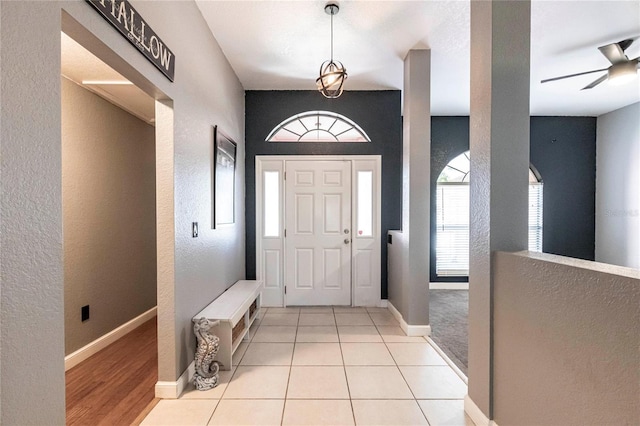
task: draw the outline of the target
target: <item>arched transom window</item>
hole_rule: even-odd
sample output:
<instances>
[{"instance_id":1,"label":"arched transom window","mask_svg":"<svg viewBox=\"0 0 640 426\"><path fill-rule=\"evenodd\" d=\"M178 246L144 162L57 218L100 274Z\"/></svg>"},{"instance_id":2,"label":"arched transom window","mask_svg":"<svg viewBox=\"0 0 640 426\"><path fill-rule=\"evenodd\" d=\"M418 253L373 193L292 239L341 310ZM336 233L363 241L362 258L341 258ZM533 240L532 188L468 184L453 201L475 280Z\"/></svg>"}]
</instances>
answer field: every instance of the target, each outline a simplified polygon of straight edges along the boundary
<instances>
[{"instance_id":1,"label":"arched transom window","mask_svg":"<svg viewBox=\"0 0 640 426\"><path fill-rule=\"evenodd\" d=\"M285 120L273 129L266 139L267 142L370 142L371 140L361 127L347 117L336 113L325 111L309 111L292 116Z\"/></svg>"},{"instance_id":2,"label":"arched transom window","mask_svg":"<svg viewBox=\"0 0 640 426\"><path fill-rule=\"evenodd\" d=\"M469 206L470 154L469 150L450 161L437 178L436 213L436 276L467 276L469 268ZM528 238L529 251L542 251L542 215L543 189L542 182L530 167L529 172L529 205Z\"/></svg>"}]
</instances>

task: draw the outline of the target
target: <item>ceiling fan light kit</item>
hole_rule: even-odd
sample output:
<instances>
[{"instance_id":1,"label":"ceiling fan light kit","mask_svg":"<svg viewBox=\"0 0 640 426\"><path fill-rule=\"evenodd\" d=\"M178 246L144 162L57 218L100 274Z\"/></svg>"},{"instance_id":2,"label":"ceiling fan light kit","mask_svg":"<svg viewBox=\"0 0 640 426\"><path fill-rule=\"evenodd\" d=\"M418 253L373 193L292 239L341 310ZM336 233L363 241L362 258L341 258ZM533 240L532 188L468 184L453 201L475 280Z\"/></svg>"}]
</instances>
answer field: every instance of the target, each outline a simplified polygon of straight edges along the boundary
<instances>
[{"instance_id":1,"label":"ceiling fan light kit","mask_svg":"<svg viewBox=\"0 0 640 426\"><path fill-rule=\"evenodd\" d=\"M342 63L333 59L333 16L339 12L339 6L334 3L327 3L324 8L325 12L331 16L331 57L329 61L324 61L320 67L320 74L316 81L317 88L326 98L338 98L343 92L344 83L348 76L345 68Z\"/></svg>"},{"instance_id":2,"label":"ceiling fan light kit","mask_svg":"<svg viewBox=\"0 0 640 426\"><path fill-rule=\"evenodd\" d=\"M640 57L633 59L629 59L624 52L636 39L627 39L619 42L599 47L598 50L608 59L611 64L608 68L599 69L542 80L541 83L549 82L593 73L606 71L606 73L597 79L580 90L591 89L605 81L612 85L622 85L636 78L638 67Z\"/></svg>"},{"instance_id":3,"label":"ceiling fan light kit","mask_svg":"<svg viewBox=\"0 0 640 426\"><path fill-rule=\"evenodd\" d=\"M638 59L627 61L613 65L609 68L607 72L608 78L608 83L614 85L621 85L626 83L632 80L636 77L637 73L638 63Z\"/></svg>"}]
</instances>

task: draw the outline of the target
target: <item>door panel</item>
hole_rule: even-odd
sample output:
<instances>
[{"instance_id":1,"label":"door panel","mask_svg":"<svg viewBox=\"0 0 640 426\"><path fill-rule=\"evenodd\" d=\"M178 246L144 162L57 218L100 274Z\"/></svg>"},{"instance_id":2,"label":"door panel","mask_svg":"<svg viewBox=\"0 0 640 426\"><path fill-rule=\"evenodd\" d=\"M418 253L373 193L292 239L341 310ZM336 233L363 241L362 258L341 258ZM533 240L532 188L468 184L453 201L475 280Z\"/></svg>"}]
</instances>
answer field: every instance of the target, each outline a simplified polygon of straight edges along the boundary
<instances>
[{"instance_id":1,"label":"door panel","mask_svg":"<svg viewBox=\"0 0 640 426\"><path fill-rule=\"evenodd\" d=\"M351 305L351 161L286 161L285 199L285 271L286 305Z\"/></svg>"}]
</instances>

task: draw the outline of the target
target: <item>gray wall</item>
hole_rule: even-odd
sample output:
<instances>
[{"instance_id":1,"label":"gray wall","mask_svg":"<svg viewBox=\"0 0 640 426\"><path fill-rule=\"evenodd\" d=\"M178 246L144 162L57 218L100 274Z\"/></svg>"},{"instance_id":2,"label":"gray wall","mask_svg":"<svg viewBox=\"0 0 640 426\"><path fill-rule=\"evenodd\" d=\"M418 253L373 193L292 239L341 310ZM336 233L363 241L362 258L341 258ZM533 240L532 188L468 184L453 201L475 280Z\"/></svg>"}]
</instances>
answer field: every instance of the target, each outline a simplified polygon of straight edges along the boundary
<instances>
[{"instance_id":1,"label":"gray wall","mask_svg":"<svg viewBox=\"0 0 640 426\"><path fill-rule=\"evenodd\" d=\"M1 424L63 424L65 415L64 392L63 238L62 220L60 34L63 19L66 32L144 90L173 107L171 131L158 137L157 182L172 184L169 188L157 187L163 194L175 191L175 196L156 210L162 226L157 229L157 240L163 242L168 231L171 241L158 256L158 275L171 285L158 289L159 319L159 380L175 381L192 360L195 345L190 318L234 282L244 277L244 91L194 2L153 2L131 1L135 8L177 56L175 82L171 83L85 1L41 2L2 2L0 87L2 91L0 172L2 176L0 234L2 249L0 256L2 347L0 395L2 410ZM221 230L210 230L212 127L215 123L238 142L236 224ZM191 239L191 224L194 220L200 222L200 238ZM174 260L170 264L160 262L161 255ZM156 131L166 128L158 121Z\"/></svg>"},{"instance_id":2,"label":"gray wall","mask_svg":"<svg viewBox=\"0 0 640 426\"><path fill-rule=\"evenodd\" d=\"M155 128L67 79L62 78L62 179L64 246L65 351L67 355L109 332L156 305L155 182ZM91 317L87 322L81 322L81 306L90 305Z\"/></svg>"},{"instance_id":3,"label":"gray wall","mask_svg":"<svg viewBox=\"0 0 640 426\"><path fill-rule=\"evenodd\" d=\"M557 117L535 116L530 119L530 163L541 175L544 184L543 217L543 252L590 260L594 260L596 216L595 208L596 130L596 117ZM431 183L432 195L436 190L436 182L439 175L449 161L469 149L469 118L465 116L455 117L432 117ZM431 205L431 281L461 281L461 277L437 277L435 272L436 200L432 196Z\"/></svg>"},{"instance_id":4,"label":"gray wall","mask_svg":"<svg viewBox=\"0 0 640 426\"><path fill-rule=\"evenodd\" d=\"M33 5L26 2L1 2L0 29L1 50L0 89L2 94L0 140L1 208L0 235L0 303L2 355L0 362L0 377L1 425L29 424L65 424L64 368L63 287L60 113L60 9L56 3L38 3L38 13L34 12ZM27 27L38 31L23 31Z\"/></svg>"},{"instance_id":5,"label":"gray wall","mask_svg":"<svg viewBox=\"0 0 640 426\"><path fill-rule=\"evenodd\" d=\"M382 235L381 297L387 299L387 246L384 237L389 229L399 229L401 225L402 191L402 128L400 110L400 91L361 91L345 92L339 99L326 99L316 91L246 91L246 221L247 225L246 242L246 273L248 279L255 279L255 155L382 155L382 215L381 219ZM273 129L284 120L296 114L311 110L323 110L342 114L361 126L371 139L371 143L273 143L265 142L266 138Z\"/></svg>"},{"instance_id":6,"label":"gray wall","mask_svg":"<svg viewBox=\"0 0 640 426\"><path fill-rule=\"evenodd\" d=\"M598 117L597 126L596 212L595 256L597 261L640 269L640 103L636 103L623 108Z\"/></svg>"},{"instance_id":7,"label":"gray wall","mask_svg":"<svg viewBox=\"0 0 640 426\"><path fill-rule=\"evenodd\" d=\"M640 390L640 335L637 328L640 321L640 271L552 255L497 252L495 256L494 307L494 372L493 377L494 419L498 425L636 425L640 416L638 397Z\"/></svg>"}]
</instances>

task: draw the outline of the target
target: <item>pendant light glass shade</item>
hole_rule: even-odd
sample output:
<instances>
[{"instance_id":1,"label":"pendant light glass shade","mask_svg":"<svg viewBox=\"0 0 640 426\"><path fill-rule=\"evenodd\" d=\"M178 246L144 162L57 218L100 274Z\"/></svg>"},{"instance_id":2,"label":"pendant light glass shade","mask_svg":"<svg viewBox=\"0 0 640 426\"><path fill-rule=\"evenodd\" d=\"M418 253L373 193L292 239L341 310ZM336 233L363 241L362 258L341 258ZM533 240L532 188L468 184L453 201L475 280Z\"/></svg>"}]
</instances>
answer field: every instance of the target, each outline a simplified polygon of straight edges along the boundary
<instances>
[{"instance_id":1,"label":"pendant light glass shade","mask_svg":"<svg viewBox=\"0 0 640 426\"><path fill-rule=\"evenodd\" d=\"M347 78L347 73L345 67L341 62L333 60L333 15L337 15L339 8L337 4L330 3L325 6L325 12L331 16L331 60L323 62L320 68L320 75L316 80L316 84L319 91L327 98L337 98L342 94L343 90L344 82Z\"/></svg>"},{"instance_id":2,"label":"pendant light glass shade","mask_svg":"<svg viewBox=\"0 0 640 426\"><path fill-rule=\"evenodd\" d=\"M346 70L341 62L330 60L332 61L325 61L320 68L320 76L315 80L319 91L327 98L337 98L342 94L344 82L346 80L347 76Z\"/></svg>"}]
</instances>

